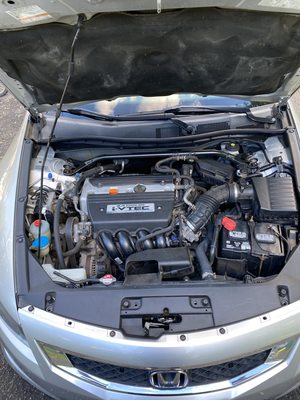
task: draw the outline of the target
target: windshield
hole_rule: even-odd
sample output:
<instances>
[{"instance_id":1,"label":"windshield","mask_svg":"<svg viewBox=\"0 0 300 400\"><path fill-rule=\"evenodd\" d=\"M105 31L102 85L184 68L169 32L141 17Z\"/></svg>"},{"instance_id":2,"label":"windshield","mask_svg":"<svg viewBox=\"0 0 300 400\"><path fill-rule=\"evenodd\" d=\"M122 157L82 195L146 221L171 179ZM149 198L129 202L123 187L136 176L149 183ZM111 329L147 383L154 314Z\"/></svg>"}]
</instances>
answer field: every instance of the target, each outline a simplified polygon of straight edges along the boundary
<instances>
[{"instance_id":1,"label":"windshield","mask_svg":"<svg viewBox=\"0 0 300 400\"><path fill-rule=\"evenodd\" d=\"M109 101L105 100L82 104L80 104L80 109L91 111L106 115L114 116L139 113L140 112L145 112L158 111L170 108L179 107L241 107L251 107L254 105L249 101L230 97L210 96L202 96L195 94L175 94L168 96L145 97L139 96L122 97ZM72 107L78 108L78 104Z\"/></svg>"}]
</instances>

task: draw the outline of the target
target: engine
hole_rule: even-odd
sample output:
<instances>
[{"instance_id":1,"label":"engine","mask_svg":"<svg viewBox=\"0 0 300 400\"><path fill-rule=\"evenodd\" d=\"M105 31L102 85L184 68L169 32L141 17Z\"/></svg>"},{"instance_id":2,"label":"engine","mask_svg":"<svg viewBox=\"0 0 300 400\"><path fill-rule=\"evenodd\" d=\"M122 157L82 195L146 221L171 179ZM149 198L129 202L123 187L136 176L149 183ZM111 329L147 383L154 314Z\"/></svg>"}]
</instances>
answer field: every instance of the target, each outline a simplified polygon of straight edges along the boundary
<instances>
[{"instance_id":1,"label":"engine","mask_svg":"<svg viewBox=\"0 0 300 400\"><path fill-rule=\"evenodd\" d=\"M159 283L163 281L204 281L235 280L247 282L267 279L279 273L288 259L298 240L298 213L297 198L294 186L294 173L288 150L279 137L273 137L258 145L246 139L240 142L221 142L211 149L190 153L171 153L167 156L145 156L141 164L134 159L113 159L109 162L97 162L90 166L80 167L56 158L54 152L46 164L44 192L40 193L35 182L39 172L39 155L33 161L31 176L31 191L27 211L27 229L32 251L41 258L45 270L55 280L66 283L72 283L71 275L84 270L84 278L100 280L106 285L118 281L128 285ZM43 195L43 221L50 241L46 250L34 246L37 235L37 200Z\"/></svg>"},{"instance_id":2,"label":"engine","mask_svg":"<svg viewBox=\"0 0 300 400\"><path fill-rule=\"evenodd\" d=\"M103 230L108 230L114 233L120 230L126 230L132 233L136 233L142 229L149 231L167 226L171 215L174 204L174 197L175 187L172 176L131 175L129 176L122 175L117 177L102 177L85 180L80 197L80 204L81 210L87 214L92 223L94 232L98 233Z\"/></svg>"}]
</instances>

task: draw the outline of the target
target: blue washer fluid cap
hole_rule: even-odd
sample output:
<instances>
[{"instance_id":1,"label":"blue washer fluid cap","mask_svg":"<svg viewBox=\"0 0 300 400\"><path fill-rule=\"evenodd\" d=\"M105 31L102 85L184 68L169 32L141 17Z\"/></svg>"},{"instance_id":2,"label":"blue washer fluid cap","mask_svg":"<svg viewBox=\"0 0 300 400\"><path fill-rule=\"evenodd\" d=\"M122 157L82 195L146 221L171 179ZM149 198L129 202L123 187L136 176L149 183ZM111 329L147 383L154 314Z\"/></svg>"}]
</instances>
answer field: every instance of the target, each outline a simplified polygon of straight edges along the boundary
<instances>
[{"instance_id":1,"label":"blue washer fluid cap","mask_svg":"<svg viewBox=\"0 0 300 400\"><path fill-rule=\"evenodd\" d=\"M48 178L50 181L53 177L53 175L50 171L48 174Z\"/></svg>"},{"instance_id":2,"label":"blue washer fluid cap","mask_svg":"<svg viewBox=\"0 0 300 400\"><path fill-rule=\"evenodd\" d=\"M49 245L49 240L47 236L41 236L40 239L40 247L41 249ZM37 249L38 247L39 240L38 238L34 240L32 244L32 247Z\"/></svg>"}]
</instances>

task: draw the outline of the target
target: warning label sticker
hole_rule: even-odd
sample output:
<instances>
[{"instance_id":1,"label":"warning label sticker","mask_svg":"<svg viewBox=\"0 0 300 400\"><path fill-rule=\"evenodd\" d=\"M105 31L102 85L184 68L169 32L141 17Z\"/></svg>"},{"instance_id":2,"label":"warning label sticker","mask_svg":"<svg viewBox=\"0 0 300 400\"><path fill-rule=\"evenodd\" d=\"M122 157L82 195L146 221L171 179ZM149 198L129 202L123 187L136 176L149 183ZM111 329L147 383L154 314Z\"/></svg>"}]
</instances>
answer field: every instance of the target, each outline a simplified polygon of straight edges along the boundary
<instances>
[{"instance_id":1,"label":"warning label sticker","mask_svg":"<svg viewBox=\"0 0 300 400\"><path fill-rule=\"evenodd\" d=\"M26 24L52 18L52 16L47 12L41 8L37 5L32 5L30 6L21 7L5 12L8 14L19 21L20 22L24 24Z\"/></svg>"}]
</instances>

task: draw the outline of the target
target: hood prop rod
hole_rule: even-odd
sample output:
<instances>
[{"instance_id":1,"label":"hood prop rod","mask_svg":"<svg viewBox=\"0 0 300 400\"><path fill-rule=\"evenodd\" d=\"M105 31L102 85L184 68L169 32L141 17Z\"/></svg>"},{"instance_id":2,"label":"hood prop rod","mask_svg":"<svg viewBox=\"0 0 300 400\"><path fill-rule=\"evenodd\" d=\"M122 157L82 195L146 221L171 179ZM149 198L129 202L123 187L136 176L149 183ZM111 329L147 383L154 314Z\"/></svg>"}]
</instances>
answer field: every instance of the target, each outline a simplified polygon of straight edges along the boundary
<instances>
[{"instance_id":1,"label":"hood prop rod","mask_svg":"<svg viewBox=\"0 0 300 400\"><path fill-rule=\"evenodd\" d=\"M40 189L41 194L43 189L43 184L44 170L46 161L51 143L54 136L55 129L59 118L61 114L65 95L74 72L74 68L75 64L74 60L75 52L75 48L83 22L85 19L85 15L79 14L77 23L75 35L74 35L70 50L70 54L68 68L68 74L64 86L60 101L56 108L55 117L51 131L48 140L41 168ZM43 196L40 196L39 199L38 212L39 210L39 221L40 221L38 233L38 258L40 258L40 250L41 228L42 213L43 203Z\"/></svg>"}]
</instances>

